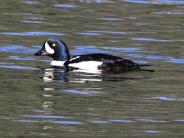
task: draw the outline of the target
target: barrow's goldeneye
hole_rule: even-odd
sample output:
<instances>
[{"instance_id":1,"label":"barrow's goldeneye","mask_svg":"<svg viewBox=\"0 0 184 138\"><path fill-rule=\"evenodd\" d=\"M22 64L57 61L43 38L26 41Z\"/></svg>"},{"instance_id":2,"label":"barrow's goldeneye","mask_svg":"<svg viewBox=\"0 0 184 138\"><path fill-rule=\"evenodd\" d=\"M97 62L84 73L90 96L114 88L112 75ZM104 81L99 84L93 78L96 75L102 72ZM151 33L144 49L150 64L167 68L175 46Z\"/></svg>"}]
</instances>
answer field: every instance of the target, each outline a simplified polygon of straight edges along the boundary
<instances>
[{"instance_id":1,"label":"barrow's goldeneye","mask_svg":"<svg viewBox=\"0 0 184 138\"><path fill-rule=\"evenodd\" d=\"M51 66L60 67L68 67L74 70L79 70L90 73L103 72L114 72L114 73L131 71L138 70L145 70L140 68L142 66L148 66L148 64L140 64L130 61L132 60L125 59L121 57L111 55L107 54L100 53L96 53L81 55L79 55L71 57L68 49L66 44L62 41L58 39L48 39L48 40L44 42L43 47L34 54L38 56L43 55L51 56L49 57L53 58L53 61L51 61Z\"/></svg>"}]
</instances>

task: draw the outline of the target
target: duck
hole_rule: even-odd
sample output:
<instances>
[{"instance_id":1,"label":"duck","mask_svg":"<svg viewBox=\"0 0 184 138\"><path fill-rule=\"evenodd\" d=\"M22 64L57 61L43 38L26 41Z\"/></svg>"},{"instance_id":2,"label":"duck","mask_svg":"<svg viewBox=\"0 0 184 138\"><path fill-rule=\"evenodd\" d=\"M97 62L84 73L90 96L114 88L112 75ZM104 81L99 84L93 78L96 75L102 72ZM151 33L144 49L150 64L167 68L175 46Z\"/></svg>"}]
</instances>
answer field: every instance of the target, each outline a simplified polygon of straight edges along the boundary
<instances>
[{"instance_id":1,"label":"duck","mask_svg":"<svg viewBox=\"0 0 184 138\"><path fill-rule=\"evenodd\" d=\"M149 66L149 64L139 64L128 59L108 54L100 53L94 53L79 55L71 56L67 46L62 40L54 38L47 39L49 40L44 41L42 48L35 53L34 55L39 56L48 56L52 58L53 59L50 64L53 67L63 67L68 68L71 70L75 70L90 73L111 73L109 72L115 73L119 73L131 71L140 70L145 70L147 69L142 69L141 66Z\"/></svg>"}]
</instances>

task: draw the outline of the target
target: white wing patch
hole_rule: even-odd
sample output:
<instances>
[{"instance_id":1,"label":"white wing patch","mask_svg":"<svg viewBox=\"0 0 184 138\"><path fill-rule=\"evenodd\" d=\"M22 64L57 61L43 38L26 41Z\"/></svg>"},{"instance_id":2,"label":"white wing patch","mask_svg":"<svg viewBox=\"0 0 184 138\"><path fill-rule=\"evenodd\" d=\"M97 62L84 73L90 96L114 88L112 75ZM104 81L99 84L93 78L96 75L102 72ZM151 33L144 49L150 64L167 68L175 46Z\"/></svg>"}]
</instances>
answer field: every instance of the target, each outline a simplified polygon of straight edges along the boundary
<instances>
[{"instance_id":1,"label":"white wing patch","mask_svg":"<svg viewBox=\"0 0 184 138\"><path fill-rule=\"evenodd\" d=\"M81 57L79 56L76 57L72 58L69 60L71 61L75 60Z\"/></svg>"},{"instance_id":2,"label":"white wing patch","mask_svg":"<svg viewBox=\"0 0 184 138\"><path fill-rule=\"evenodd\" d=\"M54 54L54 51L49 45L47 41L45 44L45 51L49 54Z\"/></svg>"},{"instance_id":3,"label":"white wing patch","mask_svg":"<svg viewBox=\"0 0 184 138\"><path fill-rule=\"evenodd\" d=\"M69 64L69 67L73 67L78 69L73 71L76 72L80 72L94 74L101 74L102 71L99 69L98 70L98 65L99 67L102 63L103 62L95 61L82 61L84 62L74 63ZM50 65L53 66L64 67L64 63L67 61L58 61L52 60L54 61L51 61Z\"/></svg>"},{"instance_id":4,"label":"white wing patch","mask_svg":"<svg viewBox=\"0 0 184 138\"><path fill-rule=\"evenodd\" d=\"M98 65L99 67L102 63L103 62L95 61L82 61L84 62L74 63L69 64L70 67L74 67L80 69L75 71L79 72L94 73L98 73L102 72L98 69Z\"/></svg>"}]
</instances>

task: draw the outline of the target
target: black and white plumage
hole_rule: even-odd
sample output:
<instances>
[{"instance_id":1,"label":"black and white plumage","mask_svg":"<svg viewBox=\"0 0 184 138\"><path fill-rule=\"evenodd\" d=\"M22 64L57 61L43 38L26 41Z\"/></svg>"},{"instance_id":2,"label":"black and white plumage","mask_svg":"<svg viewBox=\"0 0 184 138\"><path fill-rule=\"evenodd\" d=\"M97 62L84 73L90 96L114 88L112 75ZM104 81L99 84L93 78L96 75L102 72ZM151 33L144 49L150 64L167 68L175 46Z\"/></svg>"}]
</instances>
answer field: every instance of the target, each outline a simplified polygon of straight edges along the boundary
<instances>
[{"instance_id":1,"label":"black and white plumage","mask_svg":"<svg viewBox=\"0 0 184 138\"><path fill-rule=\"evenodd\" d=\"M71 57L68 49L66 45L63 41L56 39L48 39L48 40L44 42L43 46L39 51L34 54L38 56L42 55L46 55L49 56L53 58L53 61L51 61L51 66L64 67L68 67L78 71L86 72L90 73L109 72L115 72L113 73L132 71L137 70L141 70L141 68L139 68L145 64L142 65L141 65L131 61L132 60L125 59L120 57L107 54L97 53L87 54L83 55L79 55ZM147 64L146 63L145 66L147 66Z\"/></svg>"}]
</instances>

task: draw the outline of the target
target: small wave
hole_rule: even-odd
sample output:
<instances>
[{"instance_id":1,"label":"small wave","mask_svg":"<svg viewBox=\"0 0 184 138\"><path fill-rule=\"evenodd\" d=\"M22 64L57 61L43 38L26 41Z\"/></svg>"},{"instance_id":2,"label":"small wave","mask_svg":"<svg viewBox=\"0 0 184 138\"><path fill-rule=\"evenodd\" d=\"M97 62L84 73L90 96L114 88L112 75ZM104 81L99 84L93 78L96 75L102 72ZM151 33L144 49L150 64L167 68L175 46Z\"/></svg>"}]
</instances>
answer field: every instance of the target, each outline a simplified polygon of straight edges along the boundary
<instances>
[{"instance_id":1,"label":"small wave","mask_svg":"<svg viewBox=\"0 0 184 138\"><path fill-rule=\"evenodd\" d=\"M78 6L71 4L56 4L53 6L60 8L76 8Z\"/></svg>"},{"instance_id":2,"label":"small wave","mask_svg":"<svg viewBox=\"0 0 184 138\"><path fill-rule=\"evenodd\" d=\"M115 18L111 17L112 18L108 17L104 18L106 17L102 18L98 18L98 20L109 21L120 21L124 19L118 18L113 17Z\"/></svg>"},{"instance_id":3,"label":"small wave","mask_svg":"<svg viewBox=\"0 0 184 138\"><path fill-rule=\"evenodd\" d=\"M16 120L16 122L28 123L32 123L39 122L41 121L35 120Z\"/></svg>"},{"instance_id":4,"label":"small wave","mask_svg":"<svg viewBox=\"0 0 184 138\"><path fill-rule=\"evenodd\" d=\"M173 57L167 56L163 56L153 55L149 55L147 56L146 57L146 58L151 59L163 59L167 60Z\"/></svg>"},{"instance_id":5,"label":"small wave","mask_svg":"<svg viewBox=\"0 0 184 138\"><path fill-rule=\"evenodd\" d=\"M139 4L154 4L169 5L177 5L184 4L184 1L178 0L122 0L125 2Z\"/></svg>"},{"instance_id":6,"label":"small wave","mask_svg":"<svg viewBox=\"0 0 184 138\"><path fill-rule=\"evenodd\" d=\"M110 120L111 122L116 123L131 123L135 121L127 120Z\"/></svg>"},{"instance_id":7,"label":"small wave","mask_svg":"<svg viewBox=\"0 0 184 138\"><path fill-rule=\"evenodd\" d=\"M155 130L146 130L143 132L153 134L161 133L161 131Z\"/></svg>"},{"instance_id":8,"label":"small wave","mask_svg":"<svg viewBox=\"0 0 184 138\"><path fill-rule=\"evenodd\" d=\"M76 34L87 36L93 36L102 35L100 33L88 32L80 32L82 33L78 33Z\"/></svg>"},{"instance_id":9,"label":"small wave","mask_svg":"<svg viewBox=\"0 0 184 138\"><path fill-rule=\"evenodd\" d=\"M38 118L51 119L60 119L71 118L73 117L61 116L47 115L23 115L20 117L31 118Z\"/></svg>"},{"instance_id":10,"label":"small wave","mask_svg":"<svg viewBox=\"0 0 184 138\"><path fill-rule=\"evenodd\" d=\"M15 69L20 69L33 70L40 70L37 68L27 66L23 66L13 65L9 66L11 65L0 65L0 68Z\"/></svg>"},{"instance_id":11,"label":"small wave","mask_svg":"<svg viewBox=\"0 0 184 138\"><path fill-rule=\"evenodd\" d=\"M83 123L76 121L53 121L53 123L58 124L71 125L81 125Z\"/></svg>"},{"instance_id":12,"label":"small wave","mask_svg":"<svg viewBox=\"0 0 184 138\"><path fill-rule=\"evenodd\" d=\"M101 30L98 30L94 31L88 31L91 33L106 34L117 35L122 35L129 34L127 32L123 32L115 31L109 31Z\"/></svg>"},{"instance_id":13,"label":"small wave","mask_svg":"<svg viewBox=\"0 0 184 138\"><path fill-rule=\"evenodd\" d=\"M61 33L51 32L1 32L0 34L4 35L15 36L60 36L65 35Z\"/></svg>"},{"instance_id":14,"label":"small wave","mask_svg":"<svg viewBox=\"0 0 184 138\"><path fill-rule=\"evenodd\" d=\"M98 93L95 91L85 91L70 89L72 90L64 90L64 92L72 94L86 95L92 95Z\"/></svg>"},{"instance_id":15,"label":"small wave","mask_svg":"<svg viewBox=\"0 0 184 138\"><path fill-rule=\"evenodd\" d=\"M111 123L109 121L97 120L93 120L89 121L90 123L99 124L104 124Z\"/></svg>"},{"instance_id":16,"label":"small wave","mask_svg":"<svg viewBox=\"0 0 184 138\"><path fill-rule=\"evenodd\" d=\"M177 119L174 121L179 122L184 122L184 119Z\"/></svg>"},{"instance_id":17,"label":"small wave","mask_svg":"<svg viewBox=\"0 0 184 138\"><path fill-rule=\"evenodd\" d=\"M159 96L160 97L156 97L154 98L162 101L175 101L176 99L171 97Z\"/></svg>"},{"instance_id":18,"label":"small wave","mask_svg":"<svg viewBox=\"0 0 184 138\"><path fill-rule=\"evenodd\" d=\"M20 22L26 23L39 24L45 23L42 21L37 21L27 20L23 20Z\"/></svg>"},{"instance_id":19,"label":"small wave","mask_svg":"<svg viewBox=\"0 0 184 138\"><path fill-rule=\"evenodd\" d=\"M126 32L113 31L101 30L97 30L93 31L89 31L78 33L77 34L88 36L92 36L105 35L105 34L108 35L125 35L128 33Z\"/></svg>"},{"instance_id":20,"label":"small wave","mask_svg":"<svg viewBox=\"0 0 184 138\"><path fill-rule=\"evenodd\" d=\"M6 45L8 46L4 46L0 47L0 52L13 53L22 53L31 54L29 53L33 54L36 50L35 50L31 48L26 47L18 45Z\"/></svg>"},{"instance_id":21,"label":"small wave","mask_svg":"<svg viewBox=\"0 0 184 138\"><path fill-rule=\"evenodd\" d=\"M131 38L131 40L139 41L150 42L171 42L171 40L159 39L151 38L137 37L133 37L135 38Z\"/></svg>"},{"instance_id":22,"label":"small wave","mask_svg":"<svg viewBox=\"0 0 184 138\"><path fill-rule=\"evenodd\" d=\"M180 58L182 59L171 58L173 59L169 59L168 62L180 64L184 64L184 59Z\"/></svg>"},{"instance_id":23,"label":"small wave","mask_svg":"<svg viewBox=\"0 0 184 138\"><path fill-rule=\"evenodd\" d=\"M153 14L166 15L184 15L184 11L162 11L158 12L152 12Z\"/></svg>"},{"instance_id":24,"label":"small wave","mask_svg":"<svg viewBox=\"0 0 184 138\"><path fill-rule=\"evenodd\" d=\"M78 46L74 46L76 47L75 50L72 50L72 53L77 55L82 54L97 53L110 53L110 51L106 51L109 49L105 50L103 50L96 47L97 46L94 46L90 45L92 46L88 45L76 45Z\"/></svg>"},{"instance_id":25,"label":"small wave","mask_svg":"<svg viewBox=\"0 0 184 138\"><path fill-rule=\"evenodd\" d=\"M109 0L78 0L79 2L88 3L95 3L99 4L106 3L113 3L113 1Z\"/></svg>"},{"instance_id":26,"label":"small wave","mask_svg":"<svg viewBox=\"0 0 184 138\"><path fill-rule=\"evenodd\" d=\"M35 59L31 57L26 57L22 58L18 56L9 56L8 58L13 60L24 61L31 61Z\"/></svg>"},{"instance_id":27,"label":"small wave","mask_svg":"<svg viewBox=\"0 0 184 138\"><path fill-rule=\"evenodd\" d=\"M140 49L141 48L131 47L123 47L125 48L117 47L110 46L106 47L102 47L102 49L112 50L116 51L129 52L145 52Z\"/></svg>"}]
</instances>

